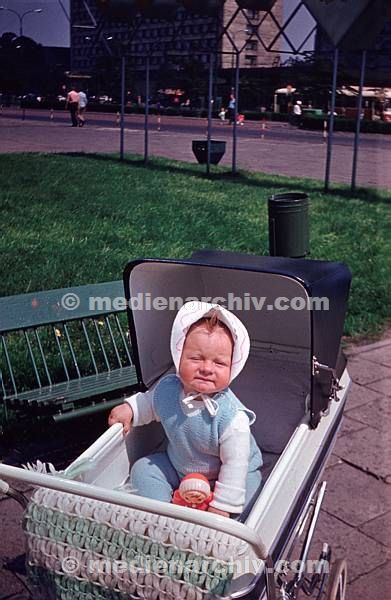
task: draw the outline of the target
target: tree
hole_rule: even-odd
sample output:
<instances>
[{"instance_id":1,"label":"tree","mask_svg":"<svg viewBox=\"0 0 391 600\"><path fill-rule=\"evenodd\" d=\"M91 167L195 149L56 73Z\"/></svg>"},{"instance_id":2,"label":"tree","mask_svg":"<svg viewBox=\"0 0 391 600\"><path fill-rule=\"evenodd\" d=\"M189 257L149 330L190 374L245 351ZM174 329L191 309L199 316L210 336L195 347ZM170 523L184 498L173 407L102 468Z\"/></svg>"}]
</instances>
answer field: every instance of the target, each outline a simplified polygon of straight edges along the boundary
<instances>
[{"instance_id":1,"label":"tree","mask_svg":"<svg viewBox=\"0 0 391 600\"><path fill-rule=\"evenodd\" d=\"M45 75L44 64L43 47L30 38L24 36L18 37L15 33L7 32L0 37L0 87L3 93L14 94L23 94L27 92L39 92Z\"/></svg>"}]
</instances>

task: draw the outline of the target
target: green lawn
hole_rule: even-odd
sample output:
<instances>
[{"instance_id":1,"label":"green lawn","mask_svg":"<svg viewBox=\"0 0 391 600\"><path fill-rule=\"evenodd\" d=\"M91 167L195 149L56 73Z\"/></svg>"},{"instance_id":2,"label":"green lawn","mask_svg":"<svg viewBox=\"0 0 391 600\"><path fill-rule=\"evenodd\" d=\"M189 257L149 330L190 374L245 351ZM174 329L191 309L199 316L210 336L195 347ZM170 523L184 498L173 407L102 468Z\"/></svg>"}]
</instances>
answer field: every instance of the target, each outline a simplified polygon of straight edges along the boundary
<instances>
[{"instance_id":1,"label":"green lawn","mask_svg":"<svg viewBox=\"0 0 391 600\"><path fill-rule=\"evenodd\" d=\"M211 178L206 178L200 166L153 158L148 168L134 158L120 163L116 157L107 156L35 155L0 155L0 201L3 230L1 241L1 295L5 295L121 278L124 265L134 257L187 257L193 250L208 247L258 254L268 254L267 211L267 196L284 191L305 191L311 196L311 258L345 261L353 272L353 284L345 333L349 335L368 334L378 331L390 316L389 308L391 272L391 233L389 194L375 190L362 190L352 199L344 186L338 186L332 194L322 195L322 182L258 174L243 173L234 179L216 168Z\"/></svg>"}]
</instances>

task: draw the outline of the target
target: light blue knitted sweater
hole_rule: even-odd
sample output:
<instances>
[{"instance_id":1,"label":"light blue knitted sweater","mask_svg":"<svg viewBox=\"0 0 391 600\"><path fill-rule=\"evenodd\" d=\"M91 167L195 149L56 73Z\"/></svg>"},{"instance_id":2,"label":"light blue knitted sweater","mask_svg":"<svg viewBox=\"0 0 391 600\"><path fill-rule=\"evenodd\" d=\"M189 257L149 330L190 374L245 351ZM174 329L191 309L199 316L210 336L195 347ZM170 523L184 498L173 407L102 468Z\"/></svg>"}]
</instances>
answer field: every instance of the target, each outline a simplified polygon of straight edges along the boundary
<instances>
[{"instance_id":1,"label":"light blue knitted sweater","mask_svg":"<svg viewBox=\"0 0 391 600\"><path fill-rule=\"evenodd\" d=\"M198 414L186 415L182 408L181 395L183 388L181 381L176 375L168 375L159 382L154 392L154 409L165 431L168 441L167 454L181 478L188 473L199 472L203 474L210 480L217 479L221 465L219 454L219 441L226 428L238 411L243 411L249 416L250 425L255 419L255 414L242 404L228 387L214 396L214 400L218 402L219 408L216 416L211 416L207 410L201 410ZM260 468L262 464L262 456L253 436L251 436L249 467L248 471L252 472Z\"/></svg>"}]
</instances>

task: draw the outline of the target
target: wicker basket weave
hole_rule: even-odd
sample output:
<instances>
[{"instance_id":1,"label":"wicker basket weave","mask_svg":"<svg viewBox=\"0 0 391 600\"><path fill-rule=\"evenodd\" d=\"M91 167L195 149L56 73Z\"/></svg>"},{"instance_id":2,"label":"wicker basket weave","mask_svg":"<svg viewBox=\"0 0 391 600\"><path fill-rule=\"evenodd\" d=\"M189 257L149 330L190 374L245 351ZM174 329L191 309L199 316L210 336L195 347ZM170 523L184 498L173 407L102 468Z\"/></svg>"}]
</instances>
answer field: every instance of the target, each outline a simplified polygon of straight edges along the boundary
<instances>
[{"instance_id":1,"label":"wicker basket weave","mask_svg":"<svg viewBox=\"0 0 391 600\"><path fill-rule=\"evenodd\" d=\"M204 527L179 520L43 488L38 488L34 493L25 513L24 528L27 538L27 551L29 575L38 587L46 589L50 598L77 600L139 598L177 600L198 600L227 596L230 583L234 574L234 560L248 550L247 544L235 537Z\"/></svg>"}]
</instances>

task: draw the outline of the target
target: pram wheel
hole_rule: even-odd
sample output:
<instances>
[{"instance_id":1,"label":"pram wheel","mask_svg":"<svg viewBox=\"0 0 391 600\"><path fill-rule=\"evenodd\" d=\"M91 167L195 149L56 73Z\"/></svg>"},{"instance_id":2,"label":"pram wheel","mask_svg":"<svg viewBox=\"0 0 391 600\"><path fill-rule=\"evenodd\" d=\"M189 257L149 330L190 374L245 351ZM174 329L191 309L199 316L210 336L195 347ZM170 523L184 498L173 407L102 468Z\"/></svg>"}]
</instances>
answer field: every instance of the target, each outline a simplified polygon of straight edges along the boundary
<instances>
[{"instance_id":1,"label":"pram wheel","mask_svg":"<svg viewBox=\"0 0 391 600\"><path fill-rule=\"evenodd\" d=\"M327 600L345 600L347 581L347 564L345 559L337 559L334 564L331 570L330 574L327 597Z\"/></svg>"}]
</instances>

